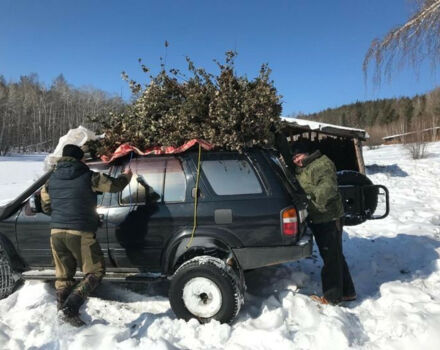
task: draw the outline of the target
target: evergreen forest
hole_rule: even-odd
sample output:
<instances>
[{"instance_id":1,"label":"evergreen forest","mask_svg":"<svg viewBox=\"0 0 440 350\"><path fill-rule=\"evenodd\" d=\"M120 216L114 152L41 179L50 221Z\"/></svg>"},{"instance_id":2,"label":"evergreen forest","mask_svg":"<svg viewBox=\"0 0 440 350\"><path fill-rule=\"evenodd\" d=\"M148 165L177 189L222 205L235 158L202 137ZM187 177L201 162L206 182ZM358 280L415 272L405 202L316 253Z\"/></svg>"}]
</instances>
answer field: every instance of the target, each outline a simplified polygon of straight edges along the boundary
<instances>
[{"instance_id":1,"label":"evergreen forest","mask_svg":"<svg viewBox=\"0 0 440 350\"><path fill-rule=\"evenodd\" d=\"M357 102L336 108L330 108L317 113L306 115L297 115L298 118L309 119L328 123L357 128L366 129L370 135L370 139L367 143L373 145L383 143L382 137L409 132L440 127L440 88L436 88L428 93L411 97L406 97L372 100L374 101ZM439 138L437 129L433 129L430 137L433 141Z\"/></svg>"}]
</instances>

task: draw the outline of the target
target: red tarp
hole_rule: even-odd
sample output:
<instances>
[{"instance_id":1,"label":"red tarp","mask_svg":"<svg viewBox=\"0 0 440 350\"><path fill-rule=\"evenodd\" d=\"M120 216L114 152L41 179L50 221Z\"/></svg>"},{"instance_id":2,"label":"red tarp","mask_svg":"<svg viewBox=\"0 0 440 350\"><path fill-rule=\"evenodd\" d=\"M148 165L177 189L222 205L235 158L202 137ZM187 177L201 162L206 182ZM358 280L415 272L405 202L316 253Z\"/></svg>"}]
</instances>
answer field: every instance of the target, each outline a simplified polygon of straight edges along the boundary
<instances>
[{"instance_id":1,"label":"red tarp","mask_svg":"<svg viewBox=\"0 0 440 350\"><path fill-rule=\"evenodd\" d=\"M210 150L214 148L212 144L200 139L192 139L179 147L165 146L156 146L148 149L143 152L137 148L127 143L120 145L111 156L102 156L101 160L106 163L109 163L130 153L133 152L139 155L148 155L152 154L156 155L169 154L174 154L181 153L186 151L197 144L200 144L202 148L206 150Z\"/></svg>"}]
</instances>

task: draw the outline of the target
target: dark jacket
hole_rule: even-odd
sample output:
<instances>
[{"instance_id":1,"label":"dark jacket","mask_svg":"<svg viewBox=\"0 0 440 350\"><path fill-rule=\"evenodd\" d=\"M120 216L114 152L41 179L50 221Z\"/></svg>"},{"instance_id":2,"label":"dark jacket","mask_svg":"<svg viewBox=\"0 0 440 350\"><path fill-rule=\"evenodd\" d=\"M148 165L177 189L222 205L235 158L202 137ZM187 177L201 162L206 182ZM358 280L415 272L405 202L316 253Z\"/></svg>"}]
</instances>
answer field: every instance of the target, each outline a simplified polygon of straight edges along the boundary
<instances>
[{"instance_id":1,"label":"dark jacket","mask_svg":"<svg viewBox=\"0 0 440 350\"><path fill-rule=\"evenodd\" d=\"M303 167L296 167L295 172L297 180L308 196L309 200L309 206L308 208L310 221L313 223L322 223L332 221L341 218L344 213L342 199L338 189L336 170L334 163L326 156L316 151L303 160Z\"/></svg>"},{"instance_id":2,"label":"dark jacket","mask_svg":"<svg viewBox=\"0 0 440 350\"><path fill-rule=\"evenodd\" d=\"M67 229L92 232L97 230L99 221L96 209L97 197L97 193L92 190L91 185L91 179L92 173L86 164L73 159L65 159L58 162L55 170L48 181L47 188L51 201L51 206L52 210L51 217L51 228Z\"/></svg>"},{"instance_id":3,"label":"dark jacket","mask_svg":"<svg viewBox=\"0 0 440 350\"><path fill-rule=\"evenodd\" d=\"M42 206L44 212L51 215L51 228L93 232L97 231L99 220L96 210L97 202L97 192L120 192L128 183L131 178L123 174L117 178L113 178L108 175L92 172L87 165L82 162L70 157L62 157L58 162L55 170L44 187L41 192Z\"/></svg>"}]
</instances>

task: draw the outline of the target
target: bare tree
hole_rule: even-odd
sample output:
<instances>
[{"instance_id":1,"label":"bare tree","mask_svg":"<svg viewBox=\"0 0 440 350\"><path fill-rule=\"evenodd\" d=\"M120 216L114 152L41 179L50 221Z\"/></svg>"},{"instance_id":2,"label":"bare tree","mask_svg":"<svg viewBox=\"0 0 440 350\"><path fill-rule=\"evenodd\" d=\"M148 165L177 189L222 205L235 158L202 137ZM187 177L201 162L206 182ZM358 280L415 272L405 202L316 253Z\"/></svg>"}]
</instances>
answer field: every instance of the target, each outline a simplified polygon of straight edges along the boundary
<instances>
[{"instance_id":1,"label":"bare tree","mask_svg":"<svg viewBox=\"0 0 440 350\"><path fill-rule=\"evenodd\" d=\"M18 151L47 151L54 148L60 136L66 133L69 128L75 127L81 124L92 127L97 126L91 124L88 117L95 116L104 116L111 112L119 112L124 109L125 104L121 99L91 87L84 89L78 89L69 85L61 74L49 88L40 82L36 74L22 75L18 82L7 82L0 74L0 156L11 150Z\"/></svg>"},{"instance_id":2,"label":"bare tree","mask_svg":"<svg viewBox=\"0 0 440 350\"><path fill-rule=\"evenodd\" d=\"M431 129L432 142L437 141L438 127L440 127L440 88L437 88L427 94L427 102L426 100L427 108L427 112L428 122L426 127Z\"/></svg>"},{"instance_id":3,"label":"bare tree","mask_svg":"<svg viewBox=\"0 0 440 350\"><path fill-rule=\"evenodd\" d=\"M439 63L440 57L440 0L412 0L415 1L415 12L409 20L401 26L393 29L382 39L374 39L369 49L366 54L363 65L364 74L366 78L368 69L371 63L374 63L374 74L373 79L376 84L380 84L382 75L389 79L397 63L398 68L407 63L417 69L419 65L425 58L429 59L433 68Z\"/></svg>"}]
</instances>

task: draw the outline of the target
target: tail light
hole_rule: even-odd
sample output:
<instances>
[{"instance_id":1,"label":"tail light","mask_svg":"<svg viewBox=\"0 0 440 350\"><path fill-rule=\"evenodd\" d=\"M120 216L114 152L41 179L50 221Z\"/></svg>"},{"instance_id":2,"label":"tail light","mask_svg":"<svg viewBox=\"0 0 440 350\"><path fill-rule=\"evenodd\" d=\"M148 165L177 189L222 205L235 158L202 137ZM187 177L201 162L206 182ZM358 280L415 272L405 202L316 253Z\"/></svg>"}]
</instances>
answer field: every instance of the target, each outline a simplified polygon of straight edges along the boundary
<instances>
[{"instance_id":1,"label":"tail light","mask_svg":"<svg viewBox=\"0 0 440 350\"><path fill-rule=\"evenodd\" d=\"M284 210L283 211L281 216L282 218L282 229L283 235L289 236L293 236L297 235L298 231L298 217L297 212L295 208L289 208Z\"/></svg>"}]
</instances>

